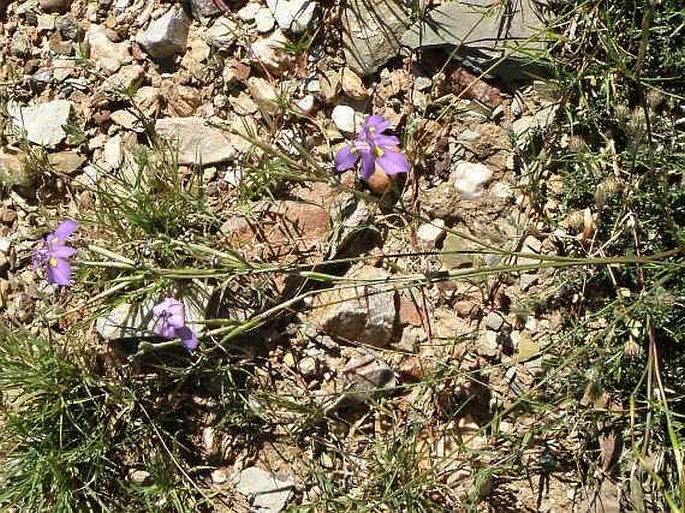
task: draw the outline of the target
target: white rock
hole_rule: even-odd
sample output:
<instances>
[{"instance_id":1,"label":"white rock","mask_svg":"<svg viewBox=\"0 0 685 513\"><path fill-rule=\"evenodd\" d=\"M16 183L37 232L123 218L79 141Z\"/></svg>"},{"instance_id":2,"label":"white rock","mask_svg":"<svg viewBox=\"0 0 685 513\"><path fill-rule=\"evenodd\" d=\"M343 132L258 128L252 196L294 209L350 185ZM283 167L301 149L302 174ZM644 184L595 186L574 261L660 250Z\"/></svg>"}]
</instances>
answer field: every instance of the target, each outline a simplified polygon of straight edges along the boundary
<instances>
[{"instance_id":1,"label":"white rock","mask_svg":"<svg viewBox=\"0 0 685 513\"><path fill-rule=\"evenodd\" d=\"M242 494L253 499L250 503L256 512L263 513L278 513L284 509L293 492L294 482L290 477L282 479L272 474L257 467L248 467L237 474L234 478L236 489Z\"/></svg>"},{"instance_id":2,"label":"white rock","mask_svg":"<svg viewBox=\"0 0 685 513\"><path fill-rule=\"evenodd\" d=\"M118 169L120 167L123 160L123 149L122 138L119 133L111 138L105 143L103 153L104 164L103 167L110 171Z\"/></svg>"},{"instance_id":3,"label":"white rock","mask_svg":"<svg viewBox=\"0 0 685 513\"><path fill-rule=\"evenodd\" d=\"M313 0L266 0L266 2L280 28L298 34L304 32L308 28L314 17L317 5Z\"/></svg>"},{"instance_id":4,"label":"white rock","mask_svg":"<svg viewBox=\"0 0 685 513\"><path fill-rule=\"evenodd\" d=\"M287 46L290 42L286 36L278 29L267 37L261 38L250 46L251 55L258 65L265 65L272 73L280 75L293 66L294 60L292 56L285 51Z\"/></svg>"},{"instance_id":5,"label":"white rock","mask_svg":"<svg viewBox=\"0 0 685 513\"><path fill-rule=\"evenodd\" d=\"M204 119L195 117L187 117L183 118L170 118L158 119L155 124L157 134L174 142L178 152L179 164L199 164L208 165L229 160L236 155L236 151L231 142L229 134L211 125Z\"/></svg>"},{"instance_id":6,"label":"white rock","mask_svg":"<svg viewBox=\"0 0 685 513\"><path fill-rule=\"evenodd\" d=\"M416 234L418 239L423 242L433 246L445 235L445 221L441 219L435 219L428 223L421 224L417 230Z\"/></svg>"},{"instance_id":7,"label":"white rock","mask_svg":"<svg viewBox=\"0 0 685 513\"><path fill-rule=\"evenodd\" d=\"M132 130L141 133L144 131L144 127L141 121L134 113L127 109L121 109L113 112L110 116L110 120L117 125L122 127L128 130Z\"/></svg>"},{"instance_id":8,"label":"white rock","mask_svg":"<svg viewBox=\"0 0 685 513\"><path fill-rule=\"evenodd\" d=\"M88 45L90 49L90 59L94 61L96 66L110 74L115 72L124 64L130 63L132 59L130 52L130 44L127 42L116 43L109 40L106 29L98 25L92 24L89 29L87 37Z\"/></svg>"},{"instance_id":9,"label":"white rock","mask_svg":"<svg viewBox=\"0 0 685 513\"><path fill-rule=\"evenodd\" d=\"M37 16L37 27L39 31L50 31L55 29L55 15L51 14L41 14Z\"/></svg>"},{"instance_id":10,"label":"white rock","mask_svg":"<svg viewBox=\"0 0 685 513\"><path fill-rule=\"evenodd\" d=\"M130 64L123 67L104 81L101 87L104 92L113 92L120 89L129 90L139 84L143 77L145 72L144 68L137 64Z\"/></svg>"},{"instance_id":11,"label":"white rock","mask_svg":"<svg viewBox=\"0 0 685 513\"><path fill-rule=\"evenodd\" d=\"M215 21L206 31L204 35L205 40L209 45L222 50L228 50L235 42L238 35L238 27L234 21L226 17L222 16Z\"/></svg>"},{"instance_id":12,"label":"white rock","mask_svg":"<svg viewBox=\"0 0 685 513\"><path fill-rule=\"evenodd\" d=\"M256 28L257 32L261 33L265 33L269 32L273 29L275 24L275 20L269 8L263 7L258 10L255 16L255 20Z\"/></svg>"},{"instance_id":13,"label":"white rock","mask_svg":"<svg viewBox=\"0 0 685 513\"><path fill-rule=\"evenodd\" d=\"M56 100L21 108L16 102L9 102L6 107L15 129L25 132L26 139L33 143L48 146L56 146L67 136L63 127L68 121L73 102L65 100Z\"/></svg>"},{"instance_id":14,"label":"white rock","mask_svg":"<svg viewBox=\"0 0 685 513\"><path fill-rule=\"evenodd\" d=\"M254 20L257 13L261 7L259 3L255 2L248 2L245 6L238 10L237 15L242 21L248 22Z\"/></svg>"},{"instance_id":15,"label":"white rock","mask_svg":"<svg viewBox=\"0 0 685 513\"><path fill-rule=\"evenodd\" d=\"M279 99L279 95L274 86L268 81L264 79L256 77L252 77L247 80L247 85L251 95L259 107L272 114L276 113L279 109L278 101Z\"/></svg>"},{"instance_id":16,"label":"white rock","mask_svg":"<svg viewBox=\"0 0 685 513\"><path fill-rule=\"evenodd\" d=\"M492 171L485 165L478 163L473 163L462 161L457 164L454 173L454 185L457 190L464 198L469 199L479 198L483 191L483 186L492 178Z\"/></svg>"},{"instance_id":17,"label":"white rock","mask_svg":"<svg viewBox=\"0 0 685 513\"><path fill-rule=\"evenodd\" d=\"M336 127L342 132L348 134L355 133L363 121L363 115L357 112L351 107L344 105L337 105L332 112L331 117Z\"/></svg>"},{"instance_id":18,"label":"white rock","mask_svg":"<svg viewBox=\"0 0 685 513\"><path fill-rule=\"evenodd\" d=\"M296 110L305 115L309 115L313 113L315 109L316 105L316 101L314 95L309 94L293 103Z\"/></svg>"},{"instance_id":19,"label":"white rock","mask_svg":"<svg viewBox=\"0 0 685 513\"><path fill-rule=\"evenodd\" d=\"M174 7L159 18L151 22L147 29L138 39L139 44L154 58L161 59L166 59L171 57L176 54L184 54L186 47L190 25L190 20L183 10L178 7Z\"/></svg>"}]
</instances>

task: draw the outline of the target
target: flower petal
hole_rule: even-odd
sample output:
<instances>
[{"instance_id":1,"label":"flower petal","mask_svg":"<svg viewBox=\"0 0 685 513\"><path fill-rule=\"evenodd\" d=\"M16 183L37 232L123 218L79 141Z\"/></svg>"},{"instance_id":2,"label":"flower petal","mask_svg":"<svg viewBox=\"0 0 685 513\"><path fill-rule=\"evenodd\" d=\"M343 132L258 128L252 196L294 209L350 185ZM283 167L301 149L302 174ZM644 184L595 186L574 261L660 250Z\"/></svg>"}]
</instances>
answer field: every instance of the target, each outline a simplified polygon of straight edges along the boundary
<instances>
[{"instance_id":1,"label":"flower petal","mask_svg":"<svg viewBox=\"0 0 685 513\"><path fill-rule=\"evenodd\" d=\"M76 249L66 246L62 245L53 245L52 250L52 254L57 258L61 258L65 259L70 257L74 255L77 251Z\"/></svg>"},{"instance_id":2,"label":"flower petal","mask_svg":"<svg viewBox=\"0 0 685 513\"><path fill-rule=\"evenodd\" d=\"M46 265L48 282L60 285L70 285L71 281L71 267L67 259L55 258L48 260ZM55 263L54 267L51 263Z\"/></svg>"},{"instance_id":3,"label":"flower petal","mask_svg":"<svg viewBox=\"0 0 685 513\"><path fill-rule=\"evenodd\" d=\"M171 340L177 337L175 335L177 328L170 326L165 318L158 318L157 322L153 329L154 333L163 338Z\"/></svg>"},{"instance_id":4,"label":"flower petal","mask_svg":"<svg viewBox=\"0 0 685 513\"><path fill-rule=\"evenodd\" d=\"M354 166L357 162L359 158L359 152L353 153L353 148L350 146L345 146L336 153L335 158L335 167L337 172L342 172L349 169Z\"/></svg>"},{"instance_id":5,"label":"flower petal","mask_svg":"<svg viewBox=\"0 0 685 513\"><path fill-rule=\"evenodd\" d=\"M153 307L153 316L164 319L164 322L173 328L179 328L185 325L185 311L184 304L180 301L172 297L168 297L158 304Z\"/></svg>"},{"instance_id":6,"label":"flower petal","mask_svg":"<svg viewBox=\"0 0 685 513\"><path fill-rule=\"evenodd\" d=\"M364 180L368 180L373 174L375 170L375 160L373 156L370 152L362 153L362 168L360 173L360 177Z\"/></svg>"},{"instance_id":7,"label":"flower petal","mask_svg":"<svg viewBox=\"0 0 685 513\"><path fill-rule=\"evenodd\" d=\"M378 157L378 164L386 174L391 175L408 172L410 165L405 155L398 151L393 151L386 149L382 156Z\"/></svg>"},{"instance_id":8,"label":"flower petal","mask_svg":"<svg viewBox=\"0 0 685 513\"><path fill-rule=\"evenodd\" d=\"M382 116L378 115L370 115L366 120L364 124L365 131L368 131L371 135L380 134L391 126L391 123ZM373 130L369 130L372 128L373 126Z\"/></svg>"},{"instance_id":9,"label":"flower petal","mask_svg":"<svg viewBox=\"0 0 685 513\"><path fill-rule=\"evenodd\" d=\"M396 147L400 145L400 141L398 137L390 135L382 135L382 134L374 137L374 144L383 148L390 146L391 147Z\"/></svg>"},{"instance_id":10,"label":"flower petal","mask_svg":"<svg viewBox=\"0 0 685 513\"><path fill-rule=\"evenodd\" d=\"M190 351L195 350L199 344L199 341L196 335L189 327L183 326L183 327L176 329L175 335L181 339L183 346Z\"/></svg>"},{"instance_id":11,"label":"flower petal","mask_svg":"<svg viewBox=\"0 0 685 513\"><path fill-rule=\"evenodd\" d=\"M60 222L52 236L50 239L55 238L57 239L57 242L62 242L71 235L72 232L78 228L76 221L70 219Z\"/></svg>"}]
</instances>

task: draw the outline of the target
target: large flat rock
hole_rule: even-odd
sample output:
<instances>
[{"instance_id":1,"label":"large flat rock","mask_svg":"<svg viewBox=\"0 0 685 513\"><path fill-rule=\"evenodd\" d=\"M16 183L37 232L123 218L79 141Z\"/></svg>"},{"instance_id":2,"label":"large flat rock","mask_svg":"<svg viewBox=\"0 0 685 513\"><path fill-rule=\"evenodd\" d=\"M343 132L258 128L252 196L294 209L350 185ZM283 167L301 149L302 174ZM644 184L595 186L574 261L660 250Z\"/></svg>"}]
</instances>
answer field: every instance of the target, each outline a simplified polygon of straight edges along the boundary
<instances>
[{"instance_id":1,"label":"large flat rock","mask_svg":"<svg viewBox=\"0 0 685 513\"><path fill-rule=\"evenodd\" d=\"M499 59L504 59L497 67L507 73L512 73L517 70L508 71L508 67L517 68L525 57L544 47L544 20L531 0L494 3L490 0L449 1L429 12L425 19L412 25L401 38L402 45L412 49L444 47L458 49L454 55L455 60L479 71L485 71Z\"/></svg>"},{"instance_id":2,"label":"large flat rock","mask_svg":"<svg viewBox=\"0 0 685 513\"><path fill-rule=\"evenodd\" d=\"M230 134L212 125L205 119L196 117L185 117L181 118L168 118L158 119L155 124L155 129L157 134L171 143L174 150L178 151L179 164L210 165L232 159L236 154L236 150L231 141Z\"/></svg>"},{"instance_id":3,"label":"large flat rock","mask_svg":"<svg viewBox=\"0 0 685 513\"><path fill-rule=\"evenodd\" d=\"M409 24L409 17L401 2L390 0L380 0L373 2L365 0L350 0L346 2L341 15L343 27L343 45L347 65L354 71L363 76L374 73L389 60L397 55L400 47L400 39Z\"/></svg>"}]
</instances>

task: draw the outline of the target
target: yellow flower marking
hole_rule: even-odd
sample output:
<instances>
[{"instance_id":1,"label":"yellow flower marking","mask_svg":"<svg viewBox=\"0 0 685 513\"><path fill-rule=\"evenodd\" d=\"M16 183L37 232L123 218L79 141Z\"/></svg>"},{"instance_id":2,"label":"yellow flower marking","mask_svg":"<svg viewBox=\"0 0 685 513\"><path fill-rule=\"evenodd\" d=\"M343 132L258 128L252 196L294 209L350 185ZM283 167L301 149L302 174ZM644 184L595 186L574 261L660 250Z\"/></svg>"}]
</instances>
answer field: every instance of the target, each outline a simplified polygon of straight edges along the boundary
<instances>
[{"instance_id":1,"label":"yellow flower marking","mask_svg":"<svg viewBox=\"0 0 685 513\"><path fill-rule=\"evenodd\" d=\"M384 153L382 149L380 147L376 146L374 149L374 154L375 152L376 157L382 157Z\"/></svg>"},{"instance_id":2,"label":"yellow flower marking","mask_svg":"<svg viewBox=\"0 0 685 513\"><path fill-rule=\"evenodd\" d=\"M57 259L53 256L48 260L48 264L52 267L57 267L58 263Z\"/></svg>"}]
</instances>

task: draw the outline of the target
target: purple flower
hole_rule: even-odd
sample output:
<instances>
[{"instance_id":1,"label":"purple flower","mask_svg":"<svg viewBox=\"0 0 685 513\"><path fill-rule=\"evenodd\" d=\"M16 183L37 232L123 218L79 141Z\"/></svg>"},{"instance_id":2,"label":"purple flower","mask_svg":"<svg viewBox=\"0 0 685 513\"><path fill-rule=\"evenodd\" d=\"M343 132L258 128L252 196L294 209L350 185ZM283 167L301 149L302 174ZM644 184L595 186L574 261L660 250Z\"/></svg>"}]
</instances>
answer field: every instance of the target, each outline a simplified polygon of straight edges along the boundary
<instances>
[{"instance_id":1,"label":"purple flower","mask_svg":"<svg viewBox=\"0 0 685 513\"><path fill-rule=\"evenodd\" d=\"M197 348L199 341L196 335L191 329L186 326L185 317L185 309L184 304L176 299L170 297L165 299L160 303L153 307L153 315L156 320L154 331L157 335L169 340L180 338L184 347L191 351Z\"/></svg>"},{"instance_id":2,"label":"purple flower","mask_svg":"<svg viewBox=\"0 0 685 513\"><path fill-rule=\"evenodd\" d=\"M45 266L47 273L47 279L49 283L55 283L59 285L71 285L71 266L68 259L76 253L75 249L64 245L65 241L78 226L74 220L65 220L60 223L54 232L44 237L41 247L35 250L33 254L33 265L34 269Z\"/></svg>"},{"instance_id":3,"label":"purple flower","mask_svg":"<svg viewBox=\"0 0 685 513\"><path fill-rule=\"evenodd\" d=\"M335 157L335 167L338 172L343 172L355 166L360 158L362 163L360 177L367 181L375 171L376 164L388 175L408 172L410 166L406 157L399 149L400 141L397 137L381 133L390 128L390 122L378 115L371 115L364 122L354 142L338 151Z\"/></svg>"}]
</instances>

